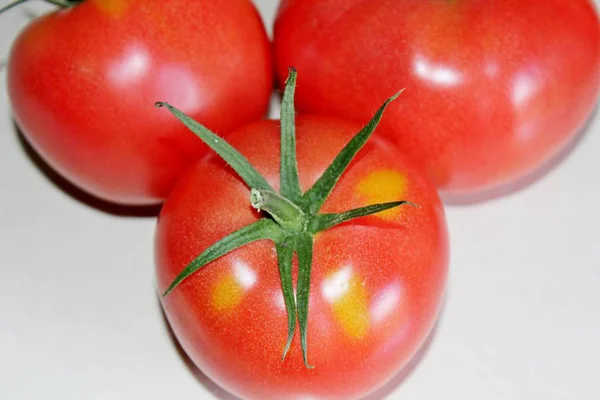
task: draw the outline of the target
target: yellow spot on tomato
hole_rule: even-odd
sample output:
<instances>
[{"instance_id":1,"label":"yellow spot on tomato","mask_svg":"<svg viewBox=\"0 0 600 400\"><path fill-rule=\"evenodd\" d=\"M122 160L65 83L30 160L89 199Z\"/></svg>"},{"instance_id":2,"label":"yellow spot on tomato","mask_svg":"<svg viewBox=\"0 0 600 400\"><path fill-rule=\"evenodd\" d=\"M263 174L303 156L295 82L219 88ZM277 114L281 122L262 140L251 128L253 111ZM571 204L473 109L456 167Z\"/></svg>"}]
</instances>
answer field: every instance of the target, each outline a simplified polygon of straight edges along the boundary
<instances>
[{"instance_id":1,"label":"yellow spot on tomato","mask_svg":"<svg viewBox=\"0 0 600 400\"><path fill-rule=\"evenodd\" d=\"M359 182L356 188L356 192L361 196L365 197L368 204L374 204L400 200L404 200L407 188L407 178L402 174L396 171L388 170L380 170L369 174ZM396 218L402 210L402 207L397 207L375 214L375 216L389 220Z\"/></svg>"},{"instance_id":2,"label":"yellow spot on tomato","mask_svg":"<svg viewBox=\"0 0 600 400\"><path fill-rule=\"evenodd\" d=\"M347 288L342 295L333 302L333 311L335 318L346 333L352 338L359 339L365 336L368 330L369 322L367 295L366 290L357 276L354 275L349 279Z\"/></svg>"},{"instance_id":3,"label":"yellow spot on tomato","mask_svg":"<svg viewBox=\"0 0 600 400\"><path fill-rule=\"evenodd\" d=\"M128 6L127 0L91 0L98 9L103 12L109 16L117 18L123 16Z\"/></svg>"},{"instance_id":4,"label":"yellow spot on tomato","mask_svg":"<svg viewBox=\"0 0 600 400\"><path fill-rule=\"evenodd\" d=\"M233 274L227 274L219 279L213 289L212 296L212 304L215 309L219 311L226 311L232 309L240 303L244 293L244 289L236 279Z\"/></svg>"}]
</instances>

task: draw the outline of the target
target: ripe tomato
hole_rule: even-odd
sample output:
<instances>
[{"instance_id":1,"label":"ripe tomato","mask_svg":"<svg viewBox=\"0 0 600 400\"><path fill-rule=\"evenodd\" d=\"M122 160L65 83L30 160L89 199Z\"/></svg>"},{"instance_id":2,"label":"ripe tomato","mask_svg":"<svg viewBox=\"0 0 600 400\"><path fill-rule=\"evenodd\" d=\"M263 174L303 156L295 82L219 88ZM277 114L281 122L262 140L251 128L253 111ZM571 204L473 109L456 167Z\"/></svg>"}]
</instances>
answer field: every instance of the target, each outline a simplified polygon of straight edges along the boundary
<instances>
[{"instance_id":1,"label":"ripe tomato","mask_svg":"<svg viewBox=\"0 0 600 400\"><path fill-rule=\"evenodd\" d=\"M157 100L171 101L215 131L222 134L265 116L272 87L272 71L270 46L261 18L249 0L86 0L80 4L42 16L30 24L14 42L8 63L8 90L16 121L26 137L48 162L67 178L88 192L111 202L140 205L162 202L183 170L206 151L206 146L177 121L162 113L154 112L153 104Z\"/></svg>"},{"instance_id":2,"label":"ripe tomato","mask_svg":"<svg viewBox=\"0 0 600 400\"><path fill-rule=\"evenodd\" d=\"M283 79L289 66L295 66L299 75L296 103L299 111L327 114L364 121L372 115L373 108L401 86L406 88L401 101L392 104L379 129L424 168L443 193L455 196L473 196L497 191L534 171L563 147L583 125L597 99L600 82L600 30L596 13L588 0L463 0L457 1L415 0L283 0L280 5L275 27L275 56L278 75Z\"/></svg>"},{"instance_id":3,"label":"ripe tomato","mask_svg":"<svg viewBox=\"0 0 600 400\"><path fill-rule=\"evenodd\" d=\"M304 366L299 337L295 336L285 360L281 356L287 337L286 311L274 245L271 241L259 240L237 249L195 272L162 300L166 315L177 338L196 365L213 380L238 396L255 399L348 399L360 397L379 387L405 365L430 332L440 306L447 273L448 241L442 206L433 185L384 140L374 137L354 159L323 205L322 213L340 212L370 204L402 199L417 203L419 207L399 207L347 222L315 235L308 312L308 358L313 370ZM250 190L226 163L211 155L200 161L182 177L165 203L158 220L156 244L158 290L163 293L186 265L205 249L232 232L257 221L260 215L250 207ZM300 185L304 192L313 184L360 126L330 118L304 115L296 119L298 164ZM242 153L275 190L279 190L279 121L260 121L225 137L227 141Z\"/></svg>"}]
</instances>

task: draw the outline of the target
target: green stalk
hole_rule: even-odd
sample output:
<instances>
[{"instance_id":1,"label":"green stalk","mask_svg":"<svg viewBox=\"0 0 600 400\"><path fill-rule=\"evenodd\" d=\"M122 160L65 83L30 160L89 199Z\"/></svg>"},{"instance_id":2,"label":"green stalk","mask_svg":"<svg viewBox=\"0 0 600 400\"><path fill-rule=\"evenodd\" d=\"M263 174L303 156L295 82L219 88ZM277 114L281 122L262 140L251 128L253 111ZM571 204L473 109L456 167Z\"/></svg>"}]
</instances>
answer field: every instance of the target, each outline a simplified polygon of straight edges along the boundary
<instances>
[{"instance_id":1,"label":"green stalk","mask_svg":"<svg viewBox=\"0 0 600 400\"><path fill-rule=\"evenodd\" d=\"M60 0L42 0L44 1L51 4L55 5L61 8L67 8L76 4L80 2L81 0L76 1ZM1 14L19 5L28 1L29 0L17 0L1 8L0 9L0 14Z\"/></svg>"},{"instance_id":2,"label":"green stalk","mask_svg":"<svg viewBox=\"0 0 600 400\"><path fill-rule=\"evenodd\" d=\"M293 234L302 232L306 224L306 219L304 213L296 204L275 192L267 190L261 190L253 188L251 191L250 199L252 207L258 210L263 210L269 213L283 229Z\"/></svg>"}]
</instances>

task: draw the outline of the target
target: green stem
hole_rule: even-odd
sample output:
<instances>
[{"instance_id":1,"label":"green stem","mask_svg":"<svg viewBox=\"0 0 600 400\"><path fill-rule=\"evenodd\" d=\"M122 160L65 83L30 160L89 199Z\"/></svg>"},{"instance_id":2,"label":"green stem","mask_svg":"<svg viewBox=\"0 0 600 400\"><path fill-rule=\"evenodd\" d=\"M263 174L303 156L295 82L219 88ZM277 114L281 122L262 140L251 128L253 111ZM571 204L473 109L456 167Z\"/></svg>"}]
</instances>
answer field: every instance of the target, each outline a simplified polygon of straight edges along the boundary
<instances>
[{"instance_id":1,"label":"green stem","mask_svg":"<svg viewBox=\"0 0 600 400\"><path fill-rule=\"evenodd\" d=\"M80 1L71 1L53 0L43 0L49 3L57 6L62 8L66 8L71 6L74 4L78 3Z\"/></svg>"},{"instance_id":2,"label":"green stem","mask_svg":"<svg viewBox=\"0 0 600 400\"><path fill-rule=\"evenodd\" d=\"M247 159L227 142L204 126L173 106L165 102L156 102L155 106L159 108L165 107L195 134L207 145L213 150L242 178L249 188L255 188L269 190L273 190L266 180L250 163Z\"/></svg>"},{"instance_id":3,"label":"green stem","mask_svg":"<svg viewBox=\"0 0 600 400\"><path fill-rule=\"evenodd\" d=\"M267 218L263 218L228 235L215 243L206 249L183 269L172 282L163 294L165 296L178 286L181 282L207 264L236 249L242 246L255 241L267 239L277 243L282 239L281 228L273 221Z\"/></svg>"},{"instance_id":4,"label":"green stem","mask_svg":"<svg viewBox=\"0 0 600 400\"><path fill-rule=\"evenodd\" d=\"M18 0L5 6L1 8L0 9L0 14L18 5L27 1L29 0Z\"/></svg>"},{"instance_id":5,"label":"green stem","mask_svg":"<svg viewBox=\"0 0 600 400\"><path fill-rule=\"evenodd\" d=\"M291 346L294 335L296 324L296 309L297 311L292 274L292 266L294 250L293 246L276 243L276 247L280 277L284 301L288 318L288 335L285 347L282 354L282 360L284 360Z\"/></svg>"},{"instance_id":6,"label":"green stem","mask_svg":"<svg viewBox=\"0 0 600 400\"><path fill-rule=\"evenodd\" d=\"M299 207L289 200L282 196L272 191L253 188L251 191L250 199L252 207L258 210L263 210L269 213L278 224L285 230L291 233L299 233L305 228L306 220L304 213Z\"/></svg>"},{"instance_id":7,"label":"green stem","mask_svg":"<svg viewBox=\"0 0 600 400\"><path fill-rule=\"evenodd\" d=\"M281 108L281 127L280 184L280 194L294 202L298 202L302 195L299 183L296 150L295 117L294 102L294 98L296 78L296 70L290 67L289 72L289 76L286 82Z\"/></svg>"},{"instance_id":8,"label":"green stem","mask_svg":"<svg viewBox=\"0 0 600 400\"><path fill-rule=\"evenodd\" d=\"M308 232L315 233L329 229L337 225L353 219L363 217L403 205L409 205L415 207L419 207L418 205L407 201L396 201L394 202L390 202L370 205L346 211L341 213L325 214L319 214L312 217L308 224Z\"/></svg>"},{"instance_id":9,"label":"green stem","mask_svg":"<svg viewBox=\"0 0 600 400\"><path fill-rule=\"evenodd\" d=\"M46 2L57 6L62 8L66 8L70 6L74 3L79 2L77 1L73 1L53 0L43 0ZM20 4L24 3L29 0L17 0L1 8L0 9L0 14L1 14Z\"/></svg>"}]
</instances>

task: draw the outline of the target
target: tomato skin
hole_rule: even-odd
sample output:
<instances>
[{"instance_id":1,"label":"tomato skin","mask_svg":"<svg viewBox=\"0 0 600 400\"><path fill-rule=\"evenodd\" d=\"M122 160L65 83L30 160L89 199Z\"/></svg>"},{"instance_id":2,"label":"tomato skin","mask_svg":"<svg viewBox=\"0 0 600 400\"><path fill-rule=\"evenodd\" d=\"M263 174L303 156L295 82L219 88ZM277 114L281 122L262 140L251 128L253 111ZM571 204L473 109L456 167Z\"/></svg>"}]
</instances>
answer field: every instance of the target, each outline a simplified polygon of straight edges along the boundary
<instances>
[{"instance_id":1,"label":"tomato skin","mask_svg":"<svg viewBox=\"0 0 600 400\"><path fill-rule=\"evenodd\" d=\"M419 203L419 208L405 206L383 216L374 215L351 221L316 235L312 268L308 331L308 358L314 369L304 367L297 332L285 362L281 358L287 335L287 323L274 245L263 240L242 247L206 266L186 280L162 300L163 308L176 336L191 359L206 375L231 392L245 399L357 399L381 386L407 363L431 330L439 310L446 280L448 259L448 241L443 209L434 187L386 141L373 137L355 158L320 212L339 212L371 203L404 199ZM181 270L207 247L228 234L257 220L260 215L250 207L250 191L219 158L208 155L183 176L165 203L158 220L156 239L157 290L162 293ZM297 116L297 150L301 188L307 190L360 126L330 118L306 116ZM244 154L276 190L279 185L279 121L260 121L225 137L227 141Z\"/></svg>"},{"instance_id":2,"label":"tomato skin","mask_svg":"<svg viewBox=\"0 0 600 400\"><path fill-rule=\"evenodd\" d=\"M159 203L167 196L176 180L189 165L207 151L207 147L181 124L152 107L155 101L170 101L220 135L266 115L272 87L272 59L269 41L257 10L249 0L199 1L169 0L87 0L79 5L43 16L30 24L14 42L8 62L8 92L16 121L30 143L59 173L93 195L112 202L136 205Z\"/></svg>"},{"instance_id":3,"label":"tomato skin","mask_svg":"<svg viewBox=\"0 0 600 400\"><path fill-rule=\"evenodd\" d=\"M506 188L532 173L559 152L576 134L590 114L597 99L600 82L600 30L597 16L589 0L510 0L496 1L474 0L446 1L377 0L371 1L349 0L288 0L281 2L274 30L276 67L279 80L283 83L288 66L293 65L299 72L296 106L302 112L319 113L354 119L364 124L371 116L375 107L400 88L406 88L400 99L391 106L379 129L425 169L445 195L471 196Z\"/></svg>"}]
</instances>

